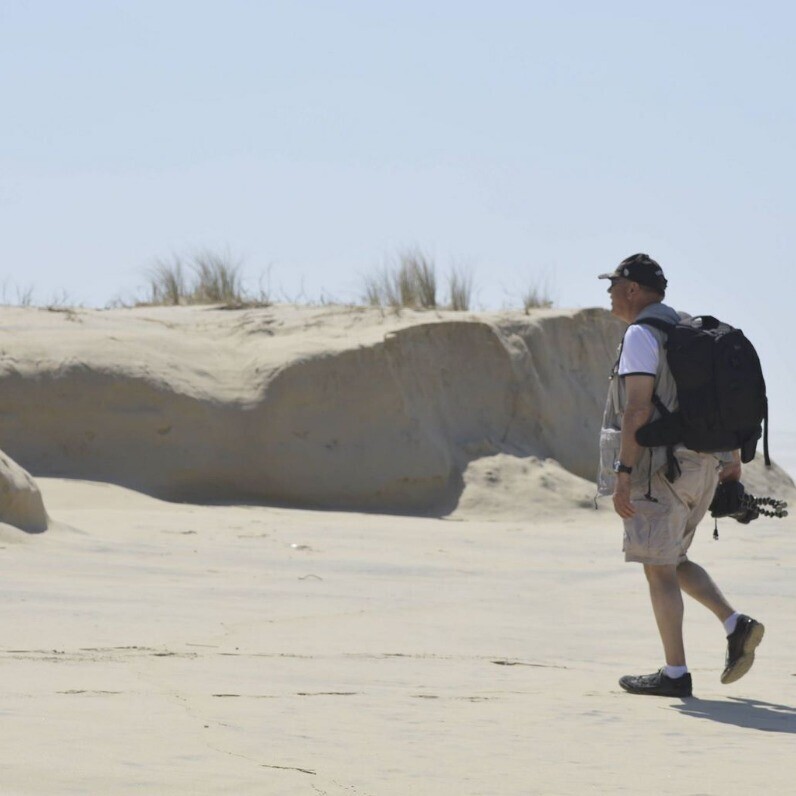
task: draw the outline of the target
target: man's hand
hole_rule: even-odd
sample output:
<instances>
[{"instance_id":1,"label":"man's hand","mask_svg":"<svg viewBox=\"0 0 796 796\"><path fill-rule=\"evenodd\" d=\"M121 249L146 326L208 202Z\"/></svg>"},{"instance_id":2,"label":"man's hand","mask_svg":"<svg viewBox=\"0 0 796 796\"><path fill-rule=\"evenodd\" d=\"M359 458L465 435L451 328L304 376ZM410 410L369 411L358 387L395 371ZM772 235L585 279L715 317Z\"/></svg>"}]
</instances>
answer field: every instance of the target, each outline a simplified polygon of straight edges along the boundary
<instances>
[{"instance_id":1,"label":"man's hand","mask_svg":"<svg viewBox=\"0 0 796 796\"><path fill-rule=\"evenodd\" d=\"M630 475L626 473L618 473L617 480L613 496L613 502L616 513L624 519L629 519L633 517L636 511L631 501L630 496L631 489L630 482Z\"/></svg>"}]
</instances>

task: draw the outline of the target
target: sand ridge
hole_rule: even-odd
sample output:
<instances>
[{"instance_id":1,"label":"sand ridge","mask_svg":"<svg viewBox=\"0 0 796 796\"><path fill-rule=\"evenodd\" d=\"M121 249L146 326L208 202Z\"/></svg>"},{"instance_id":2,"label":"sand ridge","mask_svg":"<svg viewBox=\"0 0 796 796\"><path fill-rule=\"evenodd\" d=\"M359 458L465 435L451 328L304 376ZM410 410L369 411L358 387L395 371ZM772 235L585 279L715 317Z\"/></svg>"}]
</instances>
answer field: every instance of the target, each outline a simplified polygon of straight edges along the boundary
<instances>
[{"instance_id":1,"label":"sand ridge","mask_svg":"<svg viewBox=\"0 0 796 796\"><path fill-rule=\"evenodd\" d=\"M398 315L374 309L276 307L237 311L214 308L180 307L124 310L55 312L4 308L0 368L6 426L3 449L22 466L37 474L109 481L172 500L244 500L314 507L447 513L460 501L466 467L481 456L501 454L554 460L580 478L592 478L605 379L620 331L614 319L602 310L541 310L531 315L403 312Z\"/></svg>"},{"instance_id":2,"label":"sand ridge","mask_svg":"<svg viewBox=\"0 0 796 796\"><path fill-rule=\"evenodd\" d=\"M250 502L309 507L443 515L468 512L483 518L583 507L592 498L598 435L607 379L623 326L604 310L539 310L527 315L516 313L392 312L364 307L277 307L229 311L215 307L157 307L100 311L3 308L0 344L0 388L3 394L3 450L23 468L38 475L78 478L115 483L169 500ZM778 469L766 473L757 464L747 472L758 495L791 489L790 479Z\"/></svg>"}]
</instances>

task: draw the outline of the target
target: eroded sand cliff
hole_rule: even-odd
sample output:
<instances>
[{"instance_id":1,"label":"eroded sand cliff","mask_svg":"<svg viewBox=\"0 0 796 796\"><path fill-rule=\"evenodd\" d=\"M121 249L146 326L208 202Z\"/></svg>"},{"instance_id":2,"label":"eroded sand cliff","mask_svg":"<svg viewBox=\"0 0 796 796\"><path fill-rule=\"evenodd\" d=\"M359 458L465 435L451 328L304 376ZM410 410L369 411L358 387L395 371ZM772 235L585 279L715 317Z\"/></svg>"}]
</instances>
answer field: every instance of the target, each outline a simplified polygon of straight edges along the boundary
<instances>
[{"instance_id":1,"label":"eroded sand cliff","mask_svg":"<svg viewBox=\"0 0 796 796\"><path fill-rule=\"evenodd\" d=\"M459 507L492 505L497 512L510 484L517 500L583 505L589 499L597 455L597 439L608 374L623 327L604 310L539 310L532 314L388 313L366 308L278 306L234 311L206 307L52 311L3 308L0 359L4 451L34 475L109 481L173 501L251 501L299 506L448 514ZM464 498L465 486L484 491L477 500Z\"/></svg>"}]
</instances>

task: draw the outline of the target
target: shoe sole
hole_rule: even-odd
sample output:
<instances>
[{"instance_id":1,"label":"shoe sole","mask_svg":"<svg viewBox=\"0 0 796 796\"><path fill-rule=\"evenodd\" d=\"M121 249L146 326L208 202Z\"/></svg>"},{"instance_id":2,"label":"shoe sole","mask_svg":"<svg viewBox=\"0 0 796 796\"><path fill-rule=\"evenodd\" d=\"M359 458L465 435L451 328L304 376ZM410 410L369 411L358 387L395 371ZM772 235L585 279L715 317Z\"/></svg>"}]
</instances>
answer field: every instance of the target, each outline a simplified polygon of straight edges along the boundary
<instances>
[{"instance_id":1,"label":"shoe sole","mask_svg":"<svg viewBox=\"0 0 796 796\"><path fill-rule=\"evenodd\" d=\"M684 693L669 693L647 690L637 690L621 686L627 693L638 695L672 698L689 698L693 696L692 692Z\"/></svg>"},{"instance_id":2,"label":"shoe sole","mask_svg":"<svg viewBox=\"0 0 796 796\"><path fill-rule=\"evenodd\" d=\"M753 665L755 658L755 650L761 642L764 636L765 628L761 623L756 622L752 627L744 643L742 654L731 669L725 669L720 678L722 684L729 684L735 682L745 675Z\"/></svg>"}]
</instances>

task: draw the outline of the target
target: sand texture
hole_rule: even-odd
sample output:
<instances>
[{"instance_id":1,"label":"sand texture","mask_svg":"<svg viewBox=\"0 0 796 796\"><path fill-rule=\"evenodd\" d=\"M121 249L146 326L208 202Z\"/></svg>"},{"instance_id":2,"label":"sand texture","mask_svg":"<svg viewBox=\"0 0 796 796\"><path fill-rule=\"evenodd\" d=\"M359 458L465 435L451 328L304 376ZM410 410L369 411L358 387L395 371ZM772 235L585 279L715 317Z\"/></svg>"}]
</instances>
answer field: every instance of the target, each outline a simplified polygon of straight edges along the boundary
<instances>
[{"instance_id":1,"label":"sand texture","mask_svg":"<svg viewBox=\"0 0 796 796\"><path fill-rule=\"evenodd\" d=\"M654 670L661 657L641 571L621 561L619 527L609 511L571 510L554 518L482 522L249 507L205 507L164 503L114 486L42 478L40 482L50 513L69 526L3 548L2 665L2 793L11 794L143 793L403 796L407 793L476 796L591 793L694 794L790 793L795 772L791 749L796 728L796 638L793 633L796 542L792 521L761 520L749 527L724 522L718 543L703 526L692 555L706 565L738 606L765 621L768 631L751 673L730 687L719 684L725 642L719 624L692 602L686 610L686 638L697 700L635 698L618 689L618 676Z\"/></svg>"},{"instance_id":2,"label":"sand texture","mask_svg":"<svg viewBox=\"0 0 796 796\"><path fill-rule=\"evenodd\" d=\"M275 307L243 311L197 308L90 311L2 310L1 371L4 458L0 459L0 554L3 563L0 794L237 794L357 796L524 796L528 794L705 794L790 793L794 776L790 735L796 733L796 638L791 631L796 582L796 537L793 520L762 519L746 527L725 519L716 543L708 521L699 529L692 556L709 569L736 607L766 622L767 633L750 674L728 687L719 683L725 648L721 625L700 606L687 604L686 639L696 699L647 699L622 693L617 677L653 671L662 659L641 569L622 561L620 522L604 503L593 507L596 431L620 327L602 310L544 311L535 315L389 314L364 309ZM751 490L793 499L793 483L783 471L753 463L744 478Z\"/></svg>"}]
</instances>

